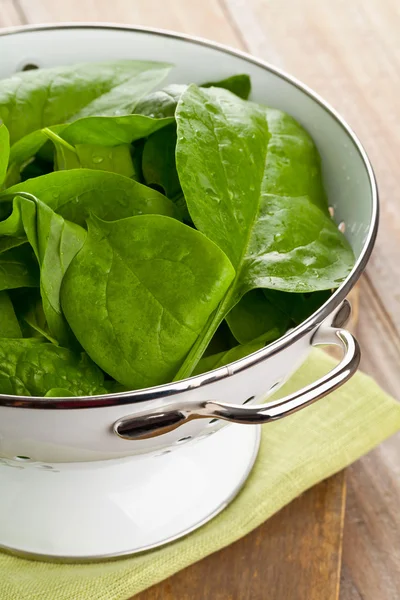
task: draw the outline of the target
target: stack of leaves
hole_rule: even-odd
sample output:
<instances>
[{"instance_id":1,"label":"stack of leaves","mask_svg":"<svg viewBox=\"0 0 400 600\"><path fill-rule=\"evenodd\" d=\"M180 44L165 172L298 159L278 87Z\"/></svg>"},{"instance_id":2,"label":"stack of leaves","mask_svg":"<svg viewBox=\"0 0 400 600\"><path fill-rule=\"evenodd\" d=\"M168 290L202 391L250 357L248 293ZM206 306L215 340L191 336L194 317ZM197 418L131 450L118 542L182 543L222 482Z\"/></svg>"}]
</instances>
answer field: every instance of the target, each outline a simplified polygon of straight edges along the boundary
<instances>
[{"instance_id":1,"label":"stack of leaves","mask_svg":"<svg viewBox=\"0 0 400 600\"><path fill-rule=\"evenodd\" d=\"M249 101L250 81L247 75L237 75L219 82L201 85L172 85L151 93L170 72L170 65L149 62L119 61L28 71L0 82L0 348L0 393L42 396L89 395L149 387L217 368L258 350L304 320L321 305L351 270L354 259L350 246L330 218L321 175L319 155L310 136L291 116Z\"/></svg>"}]
</instances>

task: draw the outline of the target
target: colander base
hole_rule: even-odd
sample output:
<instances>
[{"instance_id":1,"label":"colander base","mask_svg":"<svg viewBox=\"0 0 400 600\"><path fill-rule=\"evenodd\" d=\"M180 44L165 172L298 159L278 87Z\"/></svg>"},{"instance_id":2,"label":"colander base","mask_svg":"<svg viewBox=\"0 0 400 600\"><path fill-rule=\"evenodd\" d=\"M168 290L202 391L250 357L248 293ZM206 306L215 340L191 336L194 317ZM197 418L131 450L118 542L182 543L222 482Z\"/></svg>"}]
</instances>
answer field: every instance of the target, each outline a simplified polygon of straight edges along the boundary
<instances>
[{"instance_id":1,"label":"colander base","mask_svg":"<svg viewBox=\"0 0 400 600\"><path fill-rule=\"evenodd\" d=\"M51 464L45 465L7 461L0 463L0 548L31 559L71 562L102 560L136 553L163 545L192 532L222 511L236 495L246 480L255 462L260 442L260 427L231 424L206 437L176 447L160 455L144 455L115 460L86 463Z\"/></svg>"}]
</instances>

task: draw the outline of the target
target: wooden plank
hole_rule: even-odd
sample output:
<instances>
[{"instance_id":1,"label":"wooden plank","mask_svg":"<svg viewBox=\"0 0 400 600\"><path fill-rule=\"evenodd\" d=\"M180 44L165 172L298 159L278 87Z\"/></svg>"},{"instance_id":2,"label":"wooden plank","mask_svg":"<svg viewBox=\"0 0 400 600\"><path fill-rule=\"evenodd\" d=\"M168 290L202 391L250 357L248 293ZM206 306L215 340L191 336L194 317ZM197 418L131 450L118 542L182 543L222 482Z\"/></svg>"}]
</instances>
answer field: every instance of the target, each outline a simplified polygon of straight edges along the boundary
<instances>
[{"instance_id":1,"label":"wooden plank","mask_svg":"<svg viewBox=\"0 0 400 600\"><path fill-rule=\"evenodd\" d=\"M400 14L397 0L357 0L349 1L306 0L225 0L232 20L241 27L242 35L252 52L279 65L310 85L342 113L361 138L372 160L378 179L381 201L381 223L376 248L361 287L360 312L358 335L363 353L362 368L376 378L381 385L397 398L400 390L400 263L399 259L400 215L398 208L398 157L400 153L400 125L398 117L398 104L400 57ZM342 600L392 600L399 596L400 576L399 538L400 524L396 517L400 500L400 489L396 482L399 476L397 464L400 450L400 436L396 436L350 468L348 475L348 510L345 523Z\"/></svg>"},{"instance_id":2,"label":"wooden plank","mask_svg":"<svg viewBox=\"0 0 400 600\"><path fill-rule=\"evenodd\" d=\"M9 27L24 24L24 19L22 13L18 9L18 7L14 4L12 0L0 0L0 27Z\"/></svg>"},{"instance_id":3,"label":"wooden plank","mask_svg":"<svg viewBox=\"0 0 400 600\"><path fill-rule=\"evenodd\" d=\"M173 30L203 37L207 37L217 41L235 46L240 45L241 41L239 37L226 20L223 8L218 0L204 0L200 3L183 0L143 0L139 1L125 0L95 0L83 2L79 0L68 0L68 2L56 2L52 0L19 0L20 5L29 23L35 23L69 21L92 21L121 23L133 25L149 26Z\"/></svg>"},{"instance_id":4,"label":"wooden plank","mask_svg":"<svg viewBox=\"0 0 400 600\"><path fill-rule=\"evenodd\" d=\"M229 547L178 573L169 579L135 596L135 600L226 600L265 600L269 598L278 600L337 600L339 588L339 574L341 539L344 512L345 474L340 473L305 493L253 532Z\"/></svg>"}]
</instances>

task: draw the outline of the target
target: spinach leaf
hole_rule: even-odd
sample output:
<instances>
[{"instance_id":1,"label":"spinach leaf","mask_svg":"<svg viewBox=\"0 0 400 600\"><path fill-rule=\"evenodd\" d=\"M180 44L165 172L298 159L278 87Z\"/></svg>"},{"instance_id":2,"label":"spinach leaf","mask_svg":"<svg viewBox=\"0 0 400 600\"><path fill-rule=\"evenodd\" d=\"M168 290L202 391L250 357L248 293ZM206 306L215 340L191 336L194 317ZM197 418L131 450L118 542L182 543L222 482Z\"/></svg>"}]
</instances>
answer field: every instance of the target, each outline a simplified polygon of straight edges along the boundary
<instances>
[{"instance_id":1,"label":"spinach leaf","mask_svg":"<svg viewBox=\"0 0 400 600\"><path fill-rule=\"evenodd\" d=\"M186 90L188 86L185 84L171 84L163 89L152 92L146 96L137 104L134 112L151 117L160 119L174 116L177 105L182 95ZM226 79L214 82L209 82L200 86L203 87L214 87L226 89L230 91L239 97L247 99L250 93L251 87L250 79L248 75L241 74L232 76Z\"/></svg>"},{"instance_id":2,"label":"spinach leaf","mask_svg":"<svg viewBox=\"0 0 400 600\"><path fill-rule=\"evenodd\" d=\"M157 119L139 114L134 114L118 117L102 117L104 116L82 118L66 126L61 133L61 137L66 140L69 144L76 146L78 144L92 144L102 146L118 146L124 144L130 144L139 139L146 137L170 124L174 122L174 118L163 118Z\"/></svg>"},{"instance_id":3,"label":"spinach leaf","mask_svg":"<svg viewBox=\"0 0 400 600\"><path fill-rule=\"evenodd\" d=\"M29 391L25 385L17 375L16 370L19 361L28 350L43 342L39 339L16 339L0 338L0 394L30 395Z\"/></svg>"},{"instance_id":4,"label":"spinach leaf","mask_svg":"<svg viewBox=\"0 0 400 600\"><path fill-rule=\"evenodd\" d=\"M142 160L142 168L143 174L146 184L151 185L157 185L163 188L167 196L172 199L182 194L181 186L176 168L175 155L175 151L177 139L175 123L151 135L146 141L144 146Z\"/></svg>"},{"instance_id":5,"label":"spinach leaf","mask_svg":"<svg viewBox=\"0 0 400 600\"><path fill-rule=\"evenodd\" d=\"M264 343L273 341L285 333L291 322L290 317L276 305L270 302L263 294L263 290L255 289L245 294L238 304L235 305L227 315L226 320L231 330L237 341L241 344L246 344L256 339L264 340Z\"/></svg>"},{"instance_id":6,"label":"spinach leaf","mask_svg":"<svg viewBox=\"0 0 400 600\"><path fill-rule=\"evenodd\" d=\"M307 294L295 294L273 290L264 289L263 292L268 302L286 314L293 322L296 325L300 324L328 300L331 294L330 290L315 292Z\"/></svg>"},{"instance_id":7,"label":"spinach leaf","mask_svg":"<svg viewBox=\"0 0 400 600\"><path fill-rule=\"evenodd\" d=\"M24 237L15 237L9 236L11 237L0 237L0 254L12 248L20 246L24 244L26 244L26 238Z\"/></svg>"},{"instance_id":8,"label":"spinach leaf","mask_svg":"<svg viewBox=\"0 0 400 600\"><path fill-rule=\"evenodd\" d=\"M54 125L50 128L39 129L30 133L19 140L11 147L8 173L7 178L8 186L15 184L15 173L23 169L24 165L42 150L48 140L49 131L60 136L72 145L83 144L93 144L99 146L116 146L124 144L130 144L136 140L145 137L171 123L174 119L153 119L146 116L136 114L119 117L86 117L69 124Z\"/></svg>"},{"instance_id":9,"label":"spinach leaf","mask_svg":"<svg viewBox=\"0 0 400 600\"><path fill-rule=\"evenodd\" d=\"M116 174L85 169L77 169L66 172L62 171L57 172L24 182L10 188L0 196L0 208L2 201L8 201L11 196L24 192L33 195L66 219L84 227L87 218L93 213L105 220L115 220L140 214L162 214L167 216L176 217L177 213L174 204L158 192L128 178ZM18 207L14 206L14 210L8 219L0 223L0 235L23 235L23 229Z\"/></svg>"},{"instance_id":10,"label":"spinach leaf","mask_svg":"<svg viewBox=\"0 0 400 600\"><path fill-rule=\"evenodd\" d=\"M202 88L216 87L225 89L233 93L237 96L247 101L251 91L251 82L250 77L246 74L238 74L216 82L212 82L201 84Z\"/></svg>"},{"instance_id":11,"label":"spinach leaf","mask_svg":"<svg viewBox=\"0 0 400 600\"><path fill-rule=\"evenodd\" d=\"M192 85L184 92L176 112L178 137L176 157L179 176L190 214L196 227L217 244L230 259L236 271L236 278L211 321L191 350L176 378L184 378L191 373L219 324L245 293L255 288L270 288L293 292L309 292L336 287L350 272L354 259L351 248L332 220L306 196L281 196L276 194L276 181L274 165L275 149L269 150L270 138L274 144L268 125L268 109L241 100L225 90L202 90ZM313 161L308 168L319 168Z\"/></svg>"},{"instance_id":12,"label":"spinach leaf","mask_svg":"<svg viewBox=\"0 0 400 600\"><path fill-rule=\"evenodd\" d=\"M146 141L144 145L142 157L142 172L146 184L161 187L164 191L168 198L172 200L177 207L182 218L187 223L192 224L180 183L176 167L175 152L177 139L176 130L176 125L172 124L152 134Z\"/></svg>"},{"instance_id":13,"label":"spinach leaf","mask_svg":"<svg viewBox=\"0 0 400 600\"><path fill-rule=\"evenodd\" d=\"M173 376L228 288L234 276L234 271L228 259L219 248L200 233L173 219L158 215L144 215L107 223L96 218L90 219L88 237L82 249L71 263L64 277L61 293L63 311L76 337L94 361L120 383L133 389L169 381Z\"/></svg>"},{"instance_id":14,"label":"spinach leaf","mask_svg":"<svg viewBox=\"0 0 400 600\"><path fill-rule=\"evenodd\" d=\"M39 270L32 249L26 244L18 247L15 247L0 254L0 291L10 289L14 289L22 287L39 287Z\"/></svg>"},{"instance_id":15,"label":"spinach leaf","mask_svg":"<svg viewBox=\"0 0 400 600\"><path fill-rule=\"evenodd\" d=\"M23 72L2 81L0 88L0 117L8 128L12 144L31 132L46 126L54 125L74 119L96 115L119 115L132 113L138 101L165 77L170 69L169 65L162 63L122 60L113 62L97 63L89 63Z\"/></svg>"},{"instance_id":16,"label":"spinach leaf","mask_svg":"<svg viewBox=\"0 0 400 600\"><path fill-rule=\"evenodd\" d=\"M24 394L38 396L43 396L50 390L57 388L64 388L74 395L91 395L105 393L103 372L83 353L75 354L68 349L55 346L36 339L24 339L18 340L0 339L0 393L13 394Z\"/></svg>"},{"instance_id":17,"label":"spinach leaf","mask_svg":"<svg viewBox=\"0 0 400 600\"><path fill-rule=\"evenodd\" d=\"M8 294L6 291L0 291L0 338L21 338L22 334L12 303Z\"/></svg>"},{"instance_id":18,"label":"spinach leaf","mask_svg":"<svg viewBox=\"0 0 400 600\"><path fill-rule=\"evenodd\" d=\"M268 146L267 161L265 167L263 191L279 196L292 197L307 196L310 201L328 214L328 206L323 184L320 159L317 149L310 135L289 115L277 109L264 108L269 131L271 136Z\"/></svg>"},{"instance_id":19,"label":"spinach leaf","mask_svg":"<svg viewBox=\"0 0 400 600\"><path fill-rule=\"evenodd\" d=\"M44 131L52 141L54 145L56 154L55 165L56 170L68 170L80 168L86 168L116 173L128 177L134 177L135 171L131 155L131 147L127 144L116 146L105 146L90 144L79 144L75 147L64 139L53 132L49 128L45 128Z\"/></svg>"},{"instance_id":20,"label":"spinach leaf","mask_svg":"<svg viewBox=\"0 0 400 600\"><path fill-rule=\"evenodd\" d=\"M54 162L50 163L45 161L38 157L33 157L28 163L22 166L22 168L18 171L17 176L13 181L12 178L7 179L7 187L12 187L10 186L15 185L21 181L25 181L29 179L39 177L53 172L54 168Z\"/></svg>"},{"instance_id":21,"label":"spinach leaf","mask_svg":"<svg viewBox=\"0 0 400 600\"><path fill-rule=\"evenodd\" d=\"M152 118L161 119L170 117L174 117L176 108L179 100L184 91L186 90L187 86L186 84L171 84L163 89L152 92L139 101L136 106L134 112L138 114L144 115Z\"/></svg>"},{"instance_id":22,"label":"spinach leaf","mask_svg":"<svg viewBox=\"0 0 400 600\"><path fill-rule=\"evenodd\" d=\"M138 175L135 170L131 154L131 147L127 144L112 147L89 144L78 144L75 149L78 159L82 168L98 169L104 171L116 173L137 180Z\"/></svg>"},{"instance_id":23,"label":"spinach leaf","mask_svg":"<svg viewBox=\"0 0 400 600\"><path fill-rule=\"evenodd\" d=\"M201 374L225 366L242 358L262 348L264 345L262 341L254 341L244 345L236 346L226 351L206 357L201 359L194 370L193 375Z\"/></svg>"},{"instance_id":24,"label":"spinach leaf","mask_svg":"<svg viewBox=\"0 0 400 600\"><path fill-rule=\"evenodd\" d=\"M36 289L24 289L20 289L11 291L10 295L18 321L24 338L44 338L54 344L58 345L57 340L51 336L47 323L42 301L40 291Z\"/></svg>"},{"instance_id":25,"label":"spinach leaf","mask_svg":"<svg viewBox=\"0 0 400 600\"><path fill-rule=\"evenodd\" d=\"M73 397L74 393L69 390L61 388L53 388L46 392L45 397Z\"/></svg>"},{"instance_id":26,"label":"spinach leaf","mask_svg":"<svg viewBox=\"0 0 400 600\"><path fill-rule=\"evenodd\" d=\"M10 181L9 186L15 175L14 171L18 172L23 169L26 164L28 164L31 159L36 156L49 140L44 130L40 129L32 132L23 137L13 144L10 151L9 167L7 177L7 181ZM64 125L56 125L52 126L51 131L56 134L58 134L68 125L62 124Z\"/></svg>"},{"instance_id":27,"label":"spinach leaf","mask_svg":"<svg viewBox=\"0 0 400 600\"><path fill-rule=\"evenodd\" d=\"M0 189L6 177L7 170L9 159L10 149L10 145L9 134L7 129L5 125L0 122Z\"/></svg>"},{"instance_id":28,"label":"spinach leaf","mask_svg":"<svg viewBox=\"0 0 400 600\"><path fill-rule=\"evenodd\" d=\"M38 259L40 266L40 287L44 313L50 333L61 345L74 346L74 339L61 311L60 292L61 286L64 275L71 261L83 246L86 236L86 231L81 227L64 219L61 215L58 215L46 205L38 200L36 204L36 221L33 228L24 223L28 239L34 247L34 236L37 236Z\"/></svg>"}]
</instances>

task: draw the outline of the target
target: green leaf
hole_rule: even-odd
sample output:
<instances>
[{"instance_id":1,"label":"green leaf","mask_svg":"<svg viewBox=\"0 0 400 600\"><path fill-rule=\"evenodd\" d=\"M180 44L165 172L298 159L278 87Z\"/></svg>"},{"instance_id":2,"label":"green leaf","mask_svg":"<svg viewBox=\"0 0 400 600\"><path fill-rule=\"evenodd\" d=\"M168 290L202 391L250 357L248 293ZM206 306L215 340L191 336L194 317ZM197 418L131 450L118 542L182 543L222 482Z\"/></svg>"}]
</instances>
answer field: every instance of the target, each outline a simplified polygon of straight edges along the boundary
<instances>
[{"instance_id":1,"label":"green leaf","mask_svg":"<svg viewBox=\"0 0 400 600\"><path fill-rule=\"evenodd\" d=\"M151 185L157 185L163 188L167 196L172 199L181 194L182 192L176 167L175 156L175 152L177 139L176 132L176 126L173 124L151 135L146 141L144 146L142 160L142 166L143 174L146 184Z\"/></svg>"},{"instance_id":2,"label":"green leaf","mask_svg":"<svg viewBox=\"0 0 400 600\"><path fill-rule=\"evenodd\" d=\"M176 111L178 136L177 151L177 166L180 180L190 214L196 227L217 244L230 259L236 271L236 278L207 329L203 331L176 377L183 378L191 373L219 324L245 293L255 288L270 288L293 292L309 292L337 287L351 270L354 260L351 248L332 220L306 196L277 195L277 189L281 189L276 157L282 150L284 139L277 152L276 136L281 136L273 112L272 125L269 129L268 109L241 100L229 92L215 89L201 90L192 84L183 95ZM308 166L310 172L318 171L319 164L310 158ZM295 160L289 152L288 162ZM298 170L304 169L302 159ZM293 177L296 170L294 165L291 171Z\"/></svg>"},{"instance_id":3,"label":"green leaf","mask_svg":"<svg viewBox=\"0 0 400 600\"><path fill-rule=\"evenodd\" d=\"M0 394L23 395L31 395L25 384L18 376L16 371L19 362L27 351L43 342L39 339L14 339L0 338Z\"/></svg>"},{"instance_id":4,"label":"green leaf","mask_svg":"<svg viewBox=\"0 0 400 600\"><path fill-rule=\"evenodd\" d=\"M200 85L203 88L216 87L225 89L233 93L244 100L247 100L250 94L251 90L251 82L250 77L246 74L238 74L216 82L211 82Z\"/></svg>"},{"instance_id":5,"label":"green leaf","mask_svg":"<svg viewBox=\"0 0 400 600\"><path fill-rule=\"evenodd\" d=\"M28 239L33 247L35 246L35 236L37 236L37 256L40 266L40 288L44 313L50 334L62 345L71 346L75 344L72 335L61 310L60 291L63 278L72 260L82 247L86 237L86 231L81 227L64 219L41 201L36 200L36 220L29 225L23 216L25 229Z\"/></svg>"},{"instance_id":6,"label":"green leaf","mask_svg":"<svg viewBox=\"0 0 400 600\"><path fill-rule=\"evenodd\" d=\"M228 314L226 320L231 330L237 341L241 344L246 344L256 339L261 339L265 343L270 342L282 336L288 328L291 322L290 317L279 309L279 307L268 301L261 290L256 289L245 294L238 304L236 304Z\"/></svg>"},{"instance_id":7,"label":"green leaf","mask_svg":"<svg viewBox=\"0 0 400 600\"><path fill-rule=\"evenodd\" d=\"M0 291L10 289L14 289L22 287L39 287L39 270L32 249L26 244L18 247L15 247L0 254Z\"/></svg>"},{"instance_id":8,"label":"green leaf","mask_svg":"<svg viewBox=\"0 0 400 600\"><path fill-rule=\"evenodd\" d=\"M261 341L255 341L245 345L241 345L220 353L202 358L197 365L192 375L202 374L227 365L243 358L261 349L265 344Z\"/></svg>"},{"instance_id":9,"label":"green leaf","mask_svg":"<svg viewBox=\"0 0 400 600\"><path fill-rule=\"evenodd\" d=\"M22 334L12 303L8 294L6 291L0 291L0 338L18 338L22 337Z\"/></svg>"},{"instance_id":10,"label":"green leaf","mask_svg":"<svg viewBox=\"0 0 400 600\"><path fill-rule=\"evenodd\" d=\"M142 157L142 170L144 179L147 185L151 185L161 187L164 191L167 197L171 199L177 207L183 220L187 223L192 223L181 187L176 167L175 152L177 139L176 132L176 125L172 124L152 134L146 141L144 145Z\"/></svg>"},{"instance_id":11,"label":"green leaf","mask_svg":"<svg viewBox=\"0 0 400 600\"><path fill-rule=\"evenodd\" d=\"M8 174L7 176L9 180L16 175L10 172L16 170L19 172L23 167L32 157L36 156L48 141L48 135L41 129L32 132L23 137L11 146ZM64 125L56 125L51 128L52 132L58 134L68 125L62 124Z\"/></svg>"},{"instance_id":12,"label":"green leaf","mask_svg":"<svg viewBox=\"0 0 400 600\"><path fill-rule=\"evenodd\" d=\"M182 95L186 90L188 86L185 84L171 84L163 89L152 92L143 98L137 105L134 112L151 117L160 119L174 116L177 105ZM201 86L205 88L210 87L214 87L226 89L244 99L248 98L251 88L251 82L249 76L245 75L236 75L219 81L206 83Z\"/></svg>"},{"instance_id":13,"label":"green leaf","mask_svg":"<svg viewBox=\"0 0 400 600\"><path fill-rule=\"evenodd\" d=\"M84 226L87 218L93 213L105 220L115 220L140 214L162 214L173 217L177 216L176 209L173 203L158 192L128 178L116 174L85 169L77 169L66 172L61 171L21 183L9 189L0 196L0 205L11 197L22 192L31 194L68 220ZM19 209L14 206L13 214L5 221L0 222L0 235L22 235L23 231Z\"/></svg>"},{"instance_id":14,"label":"green leaf","mask_svg":"<svg viewBox=\"0 0 400 600\"><path fill-rule=\"evenodd\" d=\"M83 64L22 72L2 81L0 87L0 117L8 128L12 144L31 132L41 128L88 116L101 115L119 115L132 113L137 102L166 76L171 67L165 63L146 62L123 60L112 62Z\"/></svg>"},{"instance_id":15,"label":"green leaf","mask_svg":"<svg viewBox=\"0 0 400 600\"><path fill-rule=\"evenodd\" d=\"M20 246L24 244L26 244L26 240L25 236L21 237L13 237L9 236L11 237L0 237L0 254L12 248Z\"/></svg>"},{"instance_id":16,"label":"green leaf","mask_svg":"<svg viewBox=\"0 0 400 600\"><path fill-rule=\"evenodd\" d=\"M135 171L131 154L131 147L127 144L112 147L89 144L81 144L76 146L76 152L82 168L95 169L119 174L131 178L137 179L137 175Z\"/></svg>"},{"instance_id":17,"label":"green leaf","mask_svg":"<svg viewBox=\"0 0 400 600\"><path fill-rule=\"evenodd\" d=\"M10 146L9 133L5 125L0 122L0 189L6 177L7 170L9 159L10 150Z\"/></svg>"},{"instance_id":18,"label":"green leaf","mask_svg":"<svg viewBox=\"0 0 400 600\"><path fill-rule=\"evenodd\" d=\"M97 364L120 383L132 389L159 384L170 380L228 288L234 276L232 266L224 254L202 234L175 220L160 215L146 215L113 222L104 222L96 218L90 220L88 237L82 249L72 262L64 278L61 294L62 307L68 321L79 342Z\"/></svg>"},{"instance_id":19,"label":"green leaf","mask_svg":"<svg viewBox=\"0 0 400 600\"><path fill-rule=\"evenodd\" d=\"M51 388L45 395L45 397L73 397L74 395L71 391L66 389L60 388Z\"/></svg>"},{"instance_id":20,"label":"green leaf","mask_svg":"<svg viewBox=\"0 0 400 600\"><path fill-rule=\"evenodd\" d=\"M331 294L330 290L315 292L307 294L296 294L264 289L263 291L268 303L273 305L286 314L293 322L296 325L300 324L312 314L327 301Z\"/></svg>"},{"instance_id":21,"label":"green leaf","mask_svg":"<svg viewBox=\"0 0 400 600\"><path fill-rule=\"evenodd\" d=\"M36 396L44 396L51 390L57 388L65 388L72 394L76 396L85 395L93 395L105 393L103 373L88 357L85 353L75 354L68 349L55 346L36 339L26 339L16 340L0 339L0 393L25 394Z\"/></svg>"},{"instance_id":22,"label":"green leaf","mask_svg":"<svg viewBox=\"0 0 400 600\"><path fill-rule=\"evenodd\" d=\"M34 289L18 289L11 292L11 297L16 315L23 333L23 337L28 338L44 338L54 344L58 345L57 341L51 334L48 327L41 297L40 290Z\"/></svg>"},{"instance_id":23,"label":"green leaf","mask_svg":"<svg viewBox=\"0 0 400 600\"><path fill-rule=\"evenodd\" d=\"M135 107L135 113L147 116L152 118L161 119L170 117L174 117L177 104L181 96L188 86L184 84L171 84L163 89L152 92L143 98Z\"/></svg>"},{"instance_id":24,"label":"green leaf","mask_svg":"<svg viewBox=\"0 0 400 600\"><path fill-rule=\"evenodd\" d=\"M23 229L40 265L40 290L43 303L43 309L51 336L61 343L67 345L74 345L74 339L63 316L60 303L60 290L63 277L71 261L83 245L86 237L86 230L74 223L69 222L35 197L24 195L15 197L13 214L19 215ZM14 287L29 287L24 279L22 284ZM22 246L9 252L14 252L26 248ZM0 255L0 260L8 254L7 252ZM29 263L24 267L29 270Z\"/></svg>"},{"instance_id":25,"label":"green leaf","mask_svg":"<svg viewBox=\"0 0 400 600\"><path fill-rule=\"evenodd\" d=\"M279 196L290 197L298 197L305 196L328 215L328 206L323 184L319 153L310 135L289 115L277 109L264 108L269 131L271 136L268 146L267 161L265 167L263 191Z\"/></svg>"},{"instance_id":26,"label":"green leaf","mask_svg":"<svg viewBox=\"0 0 400 600\"><path fill-rule=\"evenodd\" d=\"M133 114L120 117L89 117L75 121L67 126L62 131L61 137L72 145L83 144L90 144L102 146L118 146L124 144L130 144L139 139L146 137L170 124L174 122L174 118L163 118L157 119L139 114Z\"/></svg>"},{"instance_id":27,"label":"green leaf","mask_svg":"<svg viewBox=\"0 0 400 600\"><path fill-rule=\"evenodd\" d=\"M45 128L44 131L49 138L54 143L56 157L55 164L55 170L68 170L80 168L86 168L116 173L128 177L133 177L135 172L131 155L131 149L130 145L126 144L118 146L106 146L90 144L79 144L75 147L64 139L53 132L49 128Z\"/></svg>"}]
</instances>

